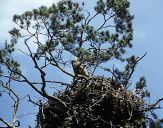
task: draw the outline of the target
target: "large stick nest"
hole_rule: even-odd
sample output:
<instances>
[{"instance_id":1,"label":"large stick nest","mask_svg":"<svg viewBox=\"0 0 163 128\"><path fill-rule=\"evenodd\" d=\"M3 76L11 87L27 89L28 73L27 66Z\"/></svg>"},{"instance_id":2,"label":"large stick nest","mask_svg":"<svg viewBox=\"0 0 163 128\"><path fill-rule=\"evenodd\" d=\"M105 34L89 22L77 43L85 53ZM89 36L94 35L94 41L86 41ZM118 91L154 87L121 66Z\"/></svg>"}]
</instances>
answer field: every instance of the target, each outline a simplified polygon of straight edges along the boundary
<instances>
[{"instance_id":1,"label":"large stick nest","mask_svg":"<svg viewBox=\"0 0 163 128\"><path fill-rule=\"evenodd\" d=\"M66 89L65 92L59 93L55 95L63 101L67 103L67 109L63 108L60 104L56 104L56 103L50 100L45 104L41 105L40 109L37 116L37 123L39 128L96 128L107 128L111 127L115 128L126 127L131 127L135 126L139 128L143 126L143 123L145 114L141 111L143 106L143 100L137 96L132 93L132 92L125 89L120 85L116 84L117 83L109 78L95 77L88 80L83 78L76 79L72 82L71 86Z\"/></svg>"}]
</instances>

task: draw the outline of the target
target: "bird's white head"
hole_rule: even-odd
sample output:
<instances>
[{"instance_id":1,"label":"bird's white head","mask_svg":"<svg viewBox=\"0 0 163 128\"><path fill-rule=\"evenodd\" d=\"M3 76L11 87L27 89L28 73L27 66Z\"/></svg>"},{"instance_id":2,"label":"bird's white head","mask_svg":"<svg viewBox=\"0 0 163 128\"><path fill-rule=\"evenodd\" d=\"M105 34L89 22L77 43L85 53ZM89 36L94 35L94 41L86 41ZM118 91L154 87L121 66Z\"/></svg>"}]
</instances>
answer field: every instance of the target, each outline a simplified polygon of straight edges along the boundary
<instances>
[{"instance_id":1,"label":"bird's white head","mask_svg":"<svg viewBox=\"0 0 163 128\"><path fill-rule=\"evenodd\" d=\"M74 62L78 61L78 58L76 57L75 56L72 60L72 62Z\"/></svg>"}]
</instances>

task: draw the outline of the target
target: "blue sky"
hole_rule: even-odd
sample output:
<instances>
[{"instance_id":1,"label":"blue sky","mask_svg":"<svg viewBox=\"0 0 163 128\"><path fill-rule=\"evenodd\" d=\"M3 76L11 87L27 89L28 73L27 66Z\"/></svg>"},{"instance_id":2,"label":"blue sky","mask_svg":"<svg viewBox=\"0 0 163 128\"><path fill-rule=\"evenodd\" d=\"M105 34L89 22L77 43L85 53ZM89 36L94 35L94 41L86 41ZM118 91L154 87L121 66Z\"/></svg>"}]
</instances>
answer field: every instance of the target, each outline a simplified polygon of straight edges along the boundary
<instances>
[{"instance_id":1,"label":"blue sky","mask_svg":"<svg viewBox=\"0 0 163 128\"><path fill-rule=\"evenodd\" d=\"M163 62L163 56L162 58L163 52L163 31L162 33L163 27L163 13L162 15L163 9L163 1L161 0L154 1L152 0L131 0L131 13L135 15L135 18L133 23L134 31L134 39L133 41L134 45L133 49L130 49L129 52L130 54L134 53L137 55L142 55L146 52L147 52L147 56L140 62L134 75L136 77L142 75L146 76L147 82L147 86L151 93L151 101L154 101L161 97L163 97L163 86L162 82L163 76L163 66L162 68ZM158 110L160 116L163 117L163 110ZM163 106L163 103L160 104Z\"/></svg>"},{"instance_id":2,"label":"blue sky","mask_svg":"<svg viewBox=\"0 0 163 128\"><path fill-rule=\"evenodd\" d=\"M142 60L137 68L137 74L143 74L146 76L148 83L149 88L151 89L152 95L154 99L163 96L163 92L162 94L163 88L162 83L163 69L162 64L163 66L163 57L162 59L163 51L163 38L162 40L163 34L162 32L163 28L163 13L162 15L163 10L162 5L163 7L163 1L161 0L154 1L152 0L131 0L131 13L135 15L135 18L133 23L134 27L134 38L133 42L134 44L134 48L129 50L129 53L134 53L137 55L141 55L147 52L147 56Z\"/></svg>"},{"instance_id":3,"label":"blue sky","mask_svg":"<svg viewBox=\"0 0 163 128\"><path fill-rule=\"evenodd\" d=\"M141 61L137 67L135 74L134 72L133 81L137 80L141 76L145 76L147 80L147 85L151 93L151 101L155 101L159 98L163 97L163 81L162 83L163 75L163 56L162 58L163 52L163 16L162 12L163 12L163 0L131 0L131 6L130 8L131 12L135 17L133 22L134 32L134 38L133 42L134 46L132 49L128 50L128 54L132 55L133 54L140 56L147 52L147 56ZM1 7L0 16L0 43L4 42L5 39L8 39L9 35L8 32L14 25L12 22L12 16L15 14L20 14L25 11L33 9L38 7L42 5L50 6L54 2L56 2L60 0L6 0L4 1L0 1L0 9ZM0 99L0 116L5 116L3 117L8 118L8 113L10 112L10 108L5 106L7 106L5 102L8 99ZM31 111L31 104L24 109L19 112L19 117L23 120L29 121L33 124L32 117L34 120L34 116L27 116L23 117L23 113L27 113ZM30 89L26 90L26 87L23 86L19 88L15 87L23 94L22 89L29 93L33 90ZM25 65L23 69L25 73L29 66L26 64L28 60L22 63ZM89 0L87 7L91 6L94 0ZM163 117L163 110L159 110L159 115ZM27 104L24 100L21 107L22 108ZM21 60L21 56L18 55L18 59ZM35 108L32 108L32 111L34 111Z\"/></svg>"}]
</instances>

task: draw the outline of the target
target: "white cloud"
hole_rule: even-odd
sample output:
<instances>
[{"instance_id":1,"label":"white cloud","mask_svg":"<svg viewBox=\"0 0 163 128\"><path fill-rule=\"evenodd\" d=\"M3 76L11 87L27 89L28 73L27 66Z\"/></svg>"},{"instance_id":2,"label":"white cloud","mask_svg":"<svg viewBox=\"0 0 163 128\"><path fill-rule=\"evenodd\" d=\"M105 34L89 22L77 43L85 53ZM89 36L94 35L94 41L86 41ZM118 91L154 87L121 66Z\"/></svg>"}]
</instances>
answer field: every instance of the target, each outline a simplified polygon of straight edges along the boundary
<instances>
[{"instance_id":1,"label":"white cloud","mask_svg":"<svg viewBox=\"0 0 163 128\"><path fill-rule=\"evenodd\" d=\"M5 42L3 41L9 37L8 31L14 27L14 23L12 22L12 18L14 14L21 14L26 11L29 10L31 10L35 8L39 8L38 7L43 5L48 6L52 5L52 4L57 2L60 0L6 0L2 2L1 0L0 5L0 9L1 7L0 16L0 43Z\"/></svg>"}]
</instances>

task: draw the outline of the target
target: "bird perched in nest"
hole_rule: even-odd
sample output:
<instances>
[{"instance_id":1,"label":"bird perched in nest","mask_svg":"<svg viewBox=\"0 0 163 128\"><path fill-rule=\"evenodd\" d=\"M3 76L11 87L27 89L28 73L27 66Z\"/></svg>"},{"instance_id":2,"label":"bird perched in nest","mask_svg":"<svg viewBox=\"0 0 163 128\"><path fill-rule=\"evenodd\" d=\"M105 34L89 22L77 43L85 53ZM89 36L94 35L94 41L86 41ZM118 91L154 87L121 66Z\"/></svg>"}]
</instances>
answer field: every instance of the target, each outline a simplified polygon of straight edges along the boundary
<instances>
[{"instance_id":1,"label":"bird perched in nest","mask_svg":"<svg viewBox=\"0 0 163 128\"><path fill-rule=\"evenodd\" d=\"M75 77L82 76L84 76L89 77L89 76L88 72L86 68L86 64L81 63L76 56L72 61L71 61L74 73Z\"/></svg>"}]
</instances>

